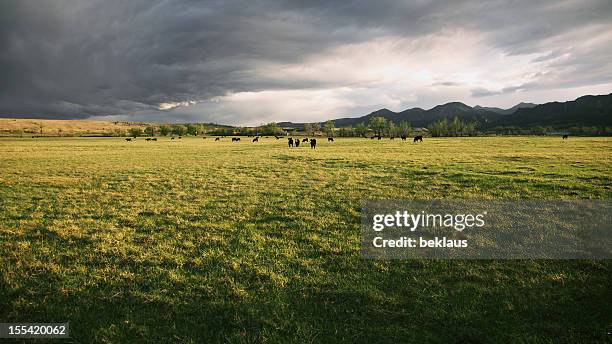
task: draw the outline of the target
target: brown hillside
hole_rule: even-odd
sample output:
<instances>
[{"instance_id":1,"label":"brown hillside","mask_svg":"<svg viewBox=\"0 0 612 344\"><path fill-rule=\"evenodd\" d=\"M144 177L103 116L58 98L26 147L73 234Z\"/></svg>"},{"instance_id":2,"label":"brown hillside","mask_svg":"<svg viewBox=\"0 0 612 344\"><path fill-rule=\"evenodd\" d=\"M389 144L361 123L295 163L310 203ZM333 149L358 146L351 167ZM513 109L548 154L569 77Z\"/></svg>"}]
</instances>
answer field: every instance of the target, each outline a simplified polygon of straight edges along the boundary
<instances>
[{"instance_id":1,"label":"brown hillside","mask_svg":"<svg viewBox=\"0 0 612 344\"><path fill-rule=\"evenodd\" d=\"M87 120L58 120L36 119L22 119L0 118L0 136L63 136L122 136L126 135L129 129L135 127L140 127L144 130L148 125L159 126L156 124L133 122L120 122Z\"/></svg>"}]
</instances>

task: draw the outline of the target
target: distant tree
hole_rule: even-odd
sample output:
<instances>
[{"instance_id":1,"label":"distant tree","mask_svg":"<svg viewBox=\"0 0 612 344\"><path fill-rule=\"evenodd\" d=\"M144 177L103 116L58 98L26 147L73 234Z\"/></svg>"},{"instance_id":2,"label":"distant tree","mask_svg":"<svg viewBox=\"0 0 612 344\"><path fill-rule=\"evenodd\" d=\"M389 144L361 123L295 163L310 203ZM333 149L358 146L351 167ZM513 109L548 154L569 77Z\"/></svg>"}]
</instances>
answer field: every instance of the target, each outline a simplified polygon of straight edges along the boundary
<instances>
[{"instance_id":1,"label":"distant tree","mask_svg":"<svg viewBox=\"0 0 612 344\"><path fill-rule=\"evenodd\" d=\"M170 126L166 125L162 125L159 127L159 131L160 135L165 136L169 135L172 131L172 128Z\"/></svg>"},{"instance_id":2,"label":"distant tree","mask_svg":"<svg viewBox=\"0 0 612 344\"><path fill-rule=\"evenodd\" d=\"M266 124L261 127L260 130L261 133L269 135L276 135L282 132L282 130L278 125L277 123L273 122Z\"/></svg>"},{"instance_id":3,"label":"distant tree","mask_svg":"<svg viewBox=\"0 0 612 344\"><path fill-rule=\"evenodd\" d=\"M305 123L304 126L304 132L309 135L314 135L313 132L314 132L312 127L311 123Z\"/></svg>"},{"instance_id":4,"label":"distant tree","mask_svg":"<svg viewBox=\"0 0 612 344\"><path fill-rule=\"evenodd\" d=\"M232 128L221 128L219 129L222 135L233 135L234 133L234 129Z\"/></svg>"},{"instance_id":5,"label":"distant tree","mask_svg":"<svg viewBox=\"0 0 612 344\"><path fill-rule=\"evenodd\" d=\"M324 126L324 130L329 138L334 136L334 128L335 130L334 122L330 120L329 120L325 122Z\"/></svg>"},{"instance_id":6,"label":"distant tree","mask_svg":"<svg viewBox=\"0 0 612 344\"><path fill-rule=\"evenodd\" d=\"M257 131L257 129L255 128L242 128L240 131L241 134L246 135L254 135Z\"/></svg>"},{"instance_id":7,"label":"distant tree","mask_svg":"<svg viewBox=\"0 0 612 344\"><path fill-rule=\"evenodd\" d=\"M317 132L321 130L321 126L320 123L316 122L318 123L311 123L312 132L311 134L313 137L316 133Z\"/></svg>"},{"instance_id":8,"label":"distant tree","mask_svg":"<svg viewBox=\"0 0 612 344\"><path fill-rule=\"evenodd\" d=\"M461 136L462 133L463 123L458 117L455 117L449 125L448 132L445 134L448 136Z\"/></svg>"},{"instance_id":9,"label":"distant tree","mask_svg":"<svg viewBox=\"0 0 612 344\"><path fill-rule=\"evenodd\" d=\"M368 130L368 126L365 123L361 122L355 126L355 134L359 136L365 137L366 134Z\"/></svg>"},{"instance_id":10,"label":"distant tree","mask_svg":"<svg viewBox=\"0 0 612 344\"><path fill-rule=\"evenodd\" d=\"M184 125L180 125L174 125L172 128L172 132L174 135L183 136L187 134L187 127Z\"/></svg>"},{"instance_id":11,"label":"distant tree","mask_svg":"<svg viewBox=\"0 0 612 344\"><path fill-rule=\"evenodd\" d=\"M130 136L135 137L141 136L143 135L143 131L142 128L138 127L133 127L129 129L129 132Z\"/></svg>"},{"instance_id":12,"label":"distant tree","mask_svg":"<svg viewBox=\"0 0 612 344\"><path fill-rule=\"evenodd\" d=\"M154 126L147 126L144 131L146 135L150 136L154 136L156 131Z\"/></svg>"},{"instance_id":13,"label":"distant tree","mask_svg":"<svg viewBox=\"0 0 612 344\"><path fill-rule=\"evenodd\" d=\"M187 124L186 129L186 134L191 135L197 135L198 133L203 131L202 126L198 124Z\"/></svg>"},{"instance_id":14,"label":"distant tree","mask_svg":"<svg viewBox=\"0 0 612 344\"><path fill-rule=\"evenodd\" d=\"M432 123L427 127L432 137L435 137L446 136L448 132L448 122L446 118L445 119L437 121L433 123Z\"/></svg>"},{"instance_id":15,"label":"distant tree","mask_svg":"<svg viewBox=\"0 0 612 344\"><path fill-rule=\"evenodd\" d=\"M397 132L397 129L394 122L392 121L387 121L386 127L385 129L389 137L395 137Z\"/></svg>"},{"instance_id":16,"label":"distant tree","mask_svg":"<svg viewBox=\"0 0 612 344\"><path fill-rule=\"evenodd\" d=\"M449 122L446 118L432 123L428 126L428 130L433 137L448 136L475 136L477 132L476 128L478 123L474 121L467 123L455 116L452 121ZM499 133L511 134L520 132L520 128L504 127L496 127L495 131Z\"/></svg>"},{"instance_id":17,"label":"distant tree","mask_svg":"<svg viewBox=\"0 0 612 344\"><path fill-rule=\"evenodd\" d=\"M476 128L477 126L477 122L473 121L472 122L466 123L464 127L464 131L465 135L472 136L476 136L477 134Z\"/></svg>"},{"instance_id":18,"label":"distant tree","mask_svg":"<svg viewBox=\"0 0 612 344\"><path fill-rule=\"evenodd\" d=\"M410 135L412 130L410 122L406 121L401 121L398 126L397 131L399 136L408 136Z\"/></svg>"},{"instance_id":19,"label":"distant tree","mask_svg":"<svg viewBox=\"0 0 612 344\"><path fill-rule=\"evenodd\" d=\"M356 135L355 132L355 130L350 126L346 126L348 127L343 127L338 129L336 134L340 137L351 137Z\"/></svg>"},{"instance_id":20,"label":"distant tree","mask_svg":"<svg viewBox=\"0 0 612 344\"><path fill-rule=\"evenodd\" d=\"M385 128L386 126L386 120L384 117L376 116L377 117L372 117L370 120L369 125L371 129L376 131L378 136L382 136L382 132Z\"/></svg>"}]
</instances>

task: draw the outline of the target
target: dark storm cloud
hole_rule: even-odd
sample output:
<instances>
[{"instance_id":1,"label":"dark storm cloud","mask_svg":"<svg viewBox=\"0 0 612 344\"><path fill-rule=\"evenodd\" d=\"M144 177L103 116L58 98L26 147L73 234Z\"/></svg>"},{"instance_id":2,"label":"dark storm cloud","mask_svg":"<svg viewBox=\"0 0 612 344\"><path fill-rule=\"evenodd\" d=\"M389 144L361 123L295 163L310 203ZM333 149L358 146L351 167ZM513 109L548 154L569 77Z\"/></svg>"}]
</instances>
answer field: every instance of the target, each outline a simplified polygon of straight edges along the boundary
<instances>
[{"instance_id":1,"label":"dark storm cloud","mask_svg":"<svg viewBox=\"0 0 612 344\"><path fill-rule=\"evenodd\" d=\"M596 30L609 30L612 8L611 1L519 2L497 1L434 2L430 1L292 1L240 1L56 0L5 0L0 3L0 43L3 49L0 59L0 115L12 117L38 116L68 118L137 113L140 117L163 118L164 114L182 117L170 104L207 100L233 92L293 89L315 89L342 85L344 80L307 79L281 79L258 72L263 69L269 72L286 65L300 63L344 44L364 42L383 36L416 37L441 34L446 30L466 29L482 34L487 43L510 55L542 53L542 42L549 40L560 46L550 46L548 55L538 58L558 70L552 80L557 83L580 84L611 81L610 46L594 42L591 49L575 51L559 37L579 38ZM500 92L474 89L473 96L491 95ZM581 73L577 81L567 73ZM440 85L453 86L459 83L445 82ZM569 56L559 62L559 56Z\"/></svg>"}]
</instances>

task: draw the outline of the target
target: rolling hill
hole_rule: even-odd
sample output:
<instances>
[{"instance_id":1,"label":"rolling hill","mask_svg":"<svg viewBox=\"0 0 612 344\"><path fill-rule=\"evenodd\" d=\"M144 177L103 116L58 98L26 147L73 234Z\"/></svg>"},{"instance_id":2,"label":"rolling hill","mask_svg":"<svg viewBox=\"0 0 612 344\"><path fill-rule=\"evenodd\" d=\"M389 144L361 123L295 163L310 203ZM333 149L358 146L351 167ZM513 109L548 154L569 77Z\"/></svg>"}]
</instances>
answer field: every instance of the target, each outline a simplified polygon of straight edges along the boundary
<instances>
[{"instance_id":1,"label":"rolling hill","mask_svg":"<svg viewBox=\"0 0 612 344\"><path fill-rule=\"evenodd\" d=\"M576 126L612 126L612 94L605 95L593 96L589 95L578 98L574 101L545 103L531 108L519 108L511 115L500 118L491 125L496 126L515 126L520 127L543 126L563 127Z\"/></svg>"},{"instance_id":2,"label":"rolling hill","mask_svg":"<svg viewBox=\"0 0 612 344\"><path fill-rule=\"evenodd\" d=\"M452 102L436 106L428 110L420 108L412 108L399 112L395 112L385 108L373 112L362 117L348 118L339 118L333 120L336 127L354 126L362 122L366 123L373 117L380 116L397 124L402 121L409 121L413 127L425 127L432 123L445 118L451 119L457 117L467 122L476 121L484 128L489 128L500 126L530 127L535 126L567 127L572 126L612 126L612 94L595 96L589 95L578 98L574 101L560 102L552 102L538 105L531 103L520 103L508 109L476 106L472 107L460 102ZM280 126L285 127L302 128L305 123L281 122Z\"/></svg>"}]
</instances>

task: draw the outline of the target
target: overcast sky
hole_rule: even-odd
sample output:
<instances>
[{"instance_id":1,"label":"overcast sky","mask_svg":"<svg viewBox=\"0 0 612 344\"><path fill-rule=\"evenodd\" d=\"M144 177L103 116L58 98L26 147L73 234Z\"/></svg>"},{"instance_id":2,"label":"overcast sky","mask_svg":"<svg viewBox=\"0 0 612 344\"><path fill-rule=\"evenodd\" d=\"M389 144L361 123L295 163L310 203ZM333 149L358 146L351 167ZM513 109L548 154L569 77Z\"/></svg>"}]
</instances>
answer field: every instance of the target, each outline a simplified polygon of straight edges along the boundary
<instances>
[{"instance_id":1,"label":"overcast sky","mask_svg":"<svg viewBox=\"0 0 612 344\"><path fill-rule=\"evenodd\" d=\"M384 107L398 112L410 107L427 107L459 100L469 105L509 107L522 101L539 103L570 100L585 94L607 94L612 92L612 0L549 1L308 1L86 0L0 0L0 117L91 118L171 122L214 122L249 125L285 120L310 122L345 116L356 117Z\"/></svg>"}]
</instances>

